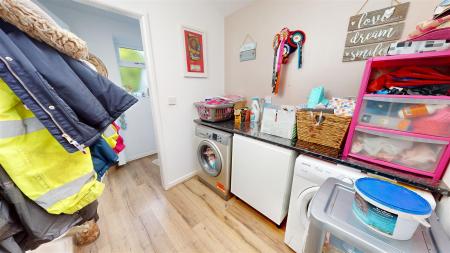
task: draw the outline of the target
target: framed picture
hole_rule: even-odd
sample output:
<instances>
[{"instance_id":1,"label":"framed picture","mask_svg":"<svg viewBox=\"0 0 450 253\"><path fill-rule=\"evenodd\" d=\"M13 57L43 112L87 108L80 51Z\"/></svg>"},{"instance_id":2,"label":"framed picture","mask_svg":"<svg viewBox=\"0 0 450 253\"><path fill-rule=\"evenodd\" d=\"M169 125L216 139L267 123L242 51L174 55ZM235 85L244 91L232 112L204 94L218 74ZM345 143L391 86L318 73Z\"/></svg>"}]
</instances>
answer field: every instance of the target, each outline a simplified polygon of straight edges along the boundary
<instances>
[{"instance_id":1,"label":"framed picture","mask_svg":"<svg viewBox=\"0 0 450 253\"><path fill-rule=\"evenodd\" d=\"M184 62L183 66L184 70L184 77L207 77L207 72L206 49L206 37L205 33L196 29L183 26L182 28L183 48Z\"/></svg>"}]
</instances>

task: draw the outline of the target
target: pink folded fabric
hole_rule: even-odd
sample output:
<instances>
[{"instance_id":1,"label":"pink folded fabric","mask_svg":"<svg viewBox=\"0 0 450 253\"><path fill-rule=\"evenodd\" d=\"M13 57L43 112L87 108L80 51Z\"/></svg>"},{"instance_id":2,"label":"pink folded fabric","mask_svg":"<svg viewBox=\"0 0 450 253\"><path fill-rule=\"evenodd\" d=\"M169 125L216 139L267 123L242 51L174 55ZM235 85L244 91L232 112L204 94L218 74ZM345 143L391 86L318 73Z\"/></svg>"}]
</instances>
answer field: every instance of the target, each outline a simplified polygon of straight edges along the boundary
<instances>
[{"instance_id":1,"label":"pink folded fabric","mask_svg":"<svg viewBox=\"0 0 450 253\"><path fill-rule=\"evenodd\" d=\"M450 39L450 27L445 27L447 28L437 29L433 30L417 36L407 39L410 41L415 41L434 40L445 40Z\"/></svg>"},{"instance_id":2,"label":"pink folded fabric","mask_svg":"<svg viewBox=\"0 0 450 253\"><path fill-rule=\"evenodd\" d=\"M450 22L450 15L446 15L448 16L440 17L442 18L428 20L421 23L416 26L416 30L409 34L408 36L409 40L411 40L417 37L437 29L442 29L448 27ZM449 37L448 33L446 37Z\"/></svg>"},{"instance_id":3,"label":"pink folded fabric","mask_svg":"<svg viewBox=\"0 0 450 253\"><path fill-rule=\"evenodd\" d=\"M450 127L449 129L450 121L450 107L439 110L435 114L425 117L415 119L412 123L413 132L426 133L438 136L450 136Z\"/></svg>"}]
</instances>

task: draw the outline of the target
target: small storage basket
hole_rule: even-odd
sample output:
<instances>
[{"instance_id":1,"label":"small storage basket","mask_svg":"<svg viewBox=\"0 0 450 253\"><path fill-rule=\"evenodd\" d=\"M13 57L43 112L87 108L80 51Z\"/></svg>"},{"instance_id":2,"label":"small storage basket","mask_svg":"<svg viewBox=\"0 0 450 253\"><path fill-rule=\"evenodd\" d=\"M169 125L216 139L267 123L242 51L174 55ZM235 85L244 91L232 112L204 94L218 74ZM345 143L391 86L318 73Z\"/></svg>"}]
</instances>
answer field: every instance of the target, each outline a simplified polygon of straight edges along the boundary
<instances>
[{"instance_id":1,"label":"small storage basket","mask_svg":"<svg viewBox=\"0 0 450 253\"><path fill-rule=\"evenodd\" d=\"M232 103L228 104L214 105L210 105L200 102L196 102L198 103L194 103L195 107L197 108L198 114L201 120L207 121L210 122L214 122L225 121L233 118L234 114L234 104Z\"/></svg>"},{"instance_id":2,"label":"small storage basket","mask_svg":"<svg viewBox=\"0 0 450 253\"><path fill-rule=\"evenodd\" d=\"M351 117L338 116L334 114L329 113L305 111L297 111L297 134L299 140L318 144L339 149L342 144L351 120Z\"/></svg>"}]
</instances>

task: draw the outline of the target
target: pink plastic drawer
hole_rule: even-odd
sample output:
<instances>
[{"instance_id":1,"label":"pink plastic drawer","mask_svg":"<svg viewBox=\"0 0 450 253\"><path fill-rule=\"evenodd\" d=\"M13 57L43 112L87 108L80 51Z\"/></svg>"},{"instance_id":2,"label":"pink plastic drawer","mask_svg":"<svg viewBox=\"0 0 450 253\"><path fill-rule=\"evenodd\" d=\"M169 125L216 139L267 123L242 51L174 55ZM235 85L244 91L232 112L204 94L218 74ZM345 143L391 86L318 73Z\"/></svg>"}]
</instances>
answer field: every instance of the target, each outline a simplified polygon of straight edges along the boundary
<instances>
[{"instance_id":1,"label":"pink plastic drawer","mask_svg":"<svg viewBox=\"0 0 450 253\"><path fill-rule=\"evenodd\" d=\"M450 137L450 97L409 96L377 95L365 95L363 101L358 119L359 124L363 125L415 133L445 137Z\"/></svg>"},{"instance_id":2,"label":"pink plastic drawer","mask_svg":"<svg viewBox=\"0 0 450 253\"><path fill-rule=\"evenodd\" d=\"M408 171L426 175L433 176L436 170L442 166L441 160L448 145L448 141L437 139L429 139L421 138L410 135L398 135L388 131L377 131L363 127L356 127L353 137L350 153L351 156L387 166Z\"/></svg>"}]
</instances>

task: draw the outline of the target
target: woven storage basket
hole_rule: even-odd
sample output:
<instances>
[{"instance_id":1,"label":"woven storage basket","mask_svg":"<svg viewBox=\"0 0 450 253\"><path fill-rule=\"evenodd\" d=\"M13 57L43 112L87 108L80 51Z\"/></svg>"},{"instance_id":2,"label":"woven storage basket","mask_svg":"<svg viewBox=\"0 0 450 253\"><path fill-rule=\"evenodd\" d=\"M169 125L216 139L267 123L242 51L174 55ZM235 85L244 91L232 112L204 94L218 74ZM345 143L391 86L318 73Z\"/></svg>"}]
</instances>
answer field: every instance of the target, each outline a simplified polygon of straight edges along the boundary
<instances>
[{"instance_id":1,"label":"woven storage basket","mask_svg":"<svg viewBox=\"0 0 450 253\"><path fill-rule=\"evenodd\" d=\"M351 117L343 117L328 113L315 112L307 111L297 111L297 129L298 139L302 141L310 142L322 145L339 149L341 146L347 131L349 124L351 120Z\"/></svg>"}]
</instances>

